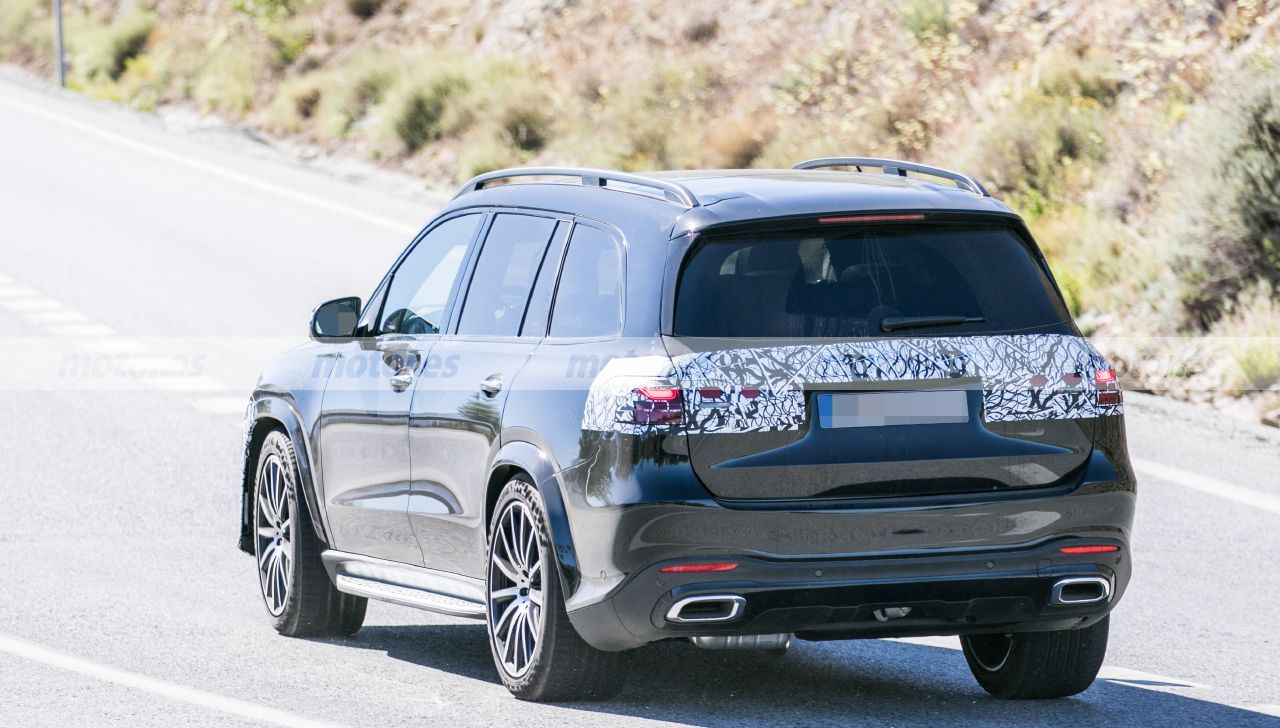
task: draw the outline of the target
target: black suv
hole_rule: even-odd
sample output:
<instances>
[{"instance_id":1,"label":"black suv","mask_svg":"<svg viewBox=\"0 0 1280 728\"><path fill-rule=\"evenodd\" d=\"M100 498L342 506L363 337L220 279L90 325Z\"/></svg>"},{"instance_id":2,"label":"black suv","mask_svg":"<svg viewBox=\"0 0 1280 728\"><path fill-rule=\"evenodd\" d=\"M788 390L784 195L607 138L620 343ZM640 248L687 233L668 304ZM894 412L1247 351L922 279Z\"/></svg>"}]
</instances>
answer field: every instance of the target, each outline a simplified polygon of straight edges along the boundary
<instances>
[{"instance_id":1,"label":"black suv","mask_svg":"<svg viewBox=\"0 0 1280 728\"><path fill-rule=\"evenodd\" d=\"M561 167L506 170L476 177L417 235L363 307L358 297L331 301L315 309L310 343L278 358L260 379L247 413L240 548L258 559L261 591L276 628L286 635L350 635L361 627L368 597L485 621L498 674L516 697L534 700L603 696L623 684L630 651L654 641L685 638L704 648L785 651L791 641L958 634L977 682L996 697L1039 698L1076 694L1091 685L1105 655L1109 615L1130 580L1129 536L1136 502L1115 372L1075 327L1043 257L1019 217L964 174L893 160L831 157L784 170L687 171L639 175Z\"/></svg>"}]
</instances>

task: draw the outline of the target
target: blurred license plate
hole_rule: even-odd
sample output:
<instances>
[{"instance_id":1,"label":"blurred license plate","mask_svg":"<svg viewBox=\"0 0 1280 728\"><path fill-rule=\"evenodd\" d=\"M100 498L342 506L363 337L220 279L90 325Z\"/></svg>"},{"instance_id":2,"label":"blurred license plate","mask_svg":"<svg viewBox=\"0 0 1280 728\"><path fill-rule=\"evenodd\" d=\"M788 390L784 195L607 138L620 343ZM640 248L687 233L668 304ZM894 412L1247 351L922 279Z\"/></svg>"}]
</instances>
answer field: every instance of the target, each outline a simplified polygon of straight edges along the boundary
<instances>
[{"instance_id":1,"label":"blurred license plate","mask_svg":"<svg viewBox=\"0 0 1280 728\"><path fill-rule=\"evenodd\" d=\"M843 394L822 394L818 396L818 413L820 426L825 429L906 425L967 423L969 419L966 391L960 390L935 390L904 392L867 392Z\"/></svg>"}]
</instances>

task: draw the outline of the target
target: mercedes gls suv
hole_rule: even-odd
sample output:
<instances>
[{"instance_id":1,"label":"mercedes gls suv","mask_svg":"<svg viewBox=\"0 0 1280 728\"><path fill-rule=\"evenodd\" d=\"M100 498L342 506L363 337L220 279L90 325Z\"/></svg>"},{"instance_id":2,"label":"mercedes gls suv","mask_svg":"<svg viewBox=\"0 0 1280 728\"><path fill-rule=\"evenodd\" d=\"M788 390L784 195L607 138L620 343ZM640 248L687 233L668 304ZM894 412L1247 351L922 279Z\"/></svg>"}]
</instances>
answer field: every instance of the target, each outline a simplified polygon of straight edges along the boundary
<instances>
[{"instance_id":1,"label":"mercedes gls suv","mask_svg":"<svg viewBox=\"0 0 1280 728\"><path fill-rule=\"evenodd\" d=\"M408 246L369 299L339 298L315 309L309 343L276 359L258 383L247 412L240 548L257 559L261 593L277 630L285 635L349 635L361 628L368 597L484 621L497 672L512 694L530 700L601 697L623 685L630 651L659 640L686 639L704 648L785 651L791 641L959 634L970 669L983 688L1001 698L1044 698L1076 694L1091 685L1105 654L1109 616L1130 578L1129 538L1136 499L1115 372L1075 327L1044 259L1020 218L964 174L892 160L832 157L789 170L686 171L641 176L598 170L543 168L498 171L472 179Z\"/></svg>"}]
</instances>

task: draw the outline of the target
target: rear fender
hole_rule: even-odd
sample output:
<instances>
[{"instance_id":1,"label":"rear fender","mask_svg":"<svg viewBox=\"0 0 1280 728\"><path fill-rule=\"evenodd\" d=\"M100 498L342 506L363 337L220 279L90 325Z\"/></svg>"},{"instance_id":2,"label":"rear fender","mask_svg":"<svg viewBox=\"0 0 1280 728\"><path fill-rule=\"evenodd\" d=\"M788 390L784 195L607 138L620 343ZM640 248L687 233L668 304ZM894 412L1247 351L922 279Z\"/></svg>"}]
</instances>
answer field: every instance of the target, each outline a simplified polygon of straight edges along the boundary
<instances>
[{"instance_id":1,"label":"rear fender","mask_svg":"<svg viewBox=\"0 0 1280 728\"><path fill-rule=\"evenodd\" d=\"M496 474L514 469L521 470L528 474L542 497L548 518L553 550L556 556L562 588L566 600L575 593L581 581L578 562L564 502L561 480L551 457L536 445L526 441L509 441L500 448L490 472ZM506 478L495 484L500 489ZM486 524L492 513L486 511ZM489 500L491 508L496 497Z\"/></svg>"}]
</instances>

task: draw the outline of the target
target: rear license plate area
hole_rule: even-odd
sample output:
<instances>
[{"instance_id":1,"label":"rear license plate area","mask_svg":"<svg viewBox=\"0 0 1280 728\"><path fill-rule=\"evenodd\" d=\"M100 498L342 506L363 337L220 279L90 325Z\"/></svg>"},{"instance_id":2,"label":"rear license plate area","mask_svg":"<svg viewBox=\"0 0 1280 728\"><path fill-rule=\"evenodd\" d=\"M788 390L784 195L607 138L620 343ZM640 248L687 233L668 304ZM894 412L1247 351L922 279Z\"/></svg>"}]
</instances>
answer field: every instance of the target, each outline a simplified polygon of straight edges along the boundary
<instances>
[{"instance_id":1,"label":"rear license plate area","mask_svg":"<svg viewBox=\"0 0 1280 728\"><path fill-rule=\"evenodd\" d=\"M939 424L960 424L969 422L969 410L967 394L964 390L931 390L927 391L888 391L824 394L817 395L817 406L819 426L824 429Z\"/></svg>"}]
</instances>

